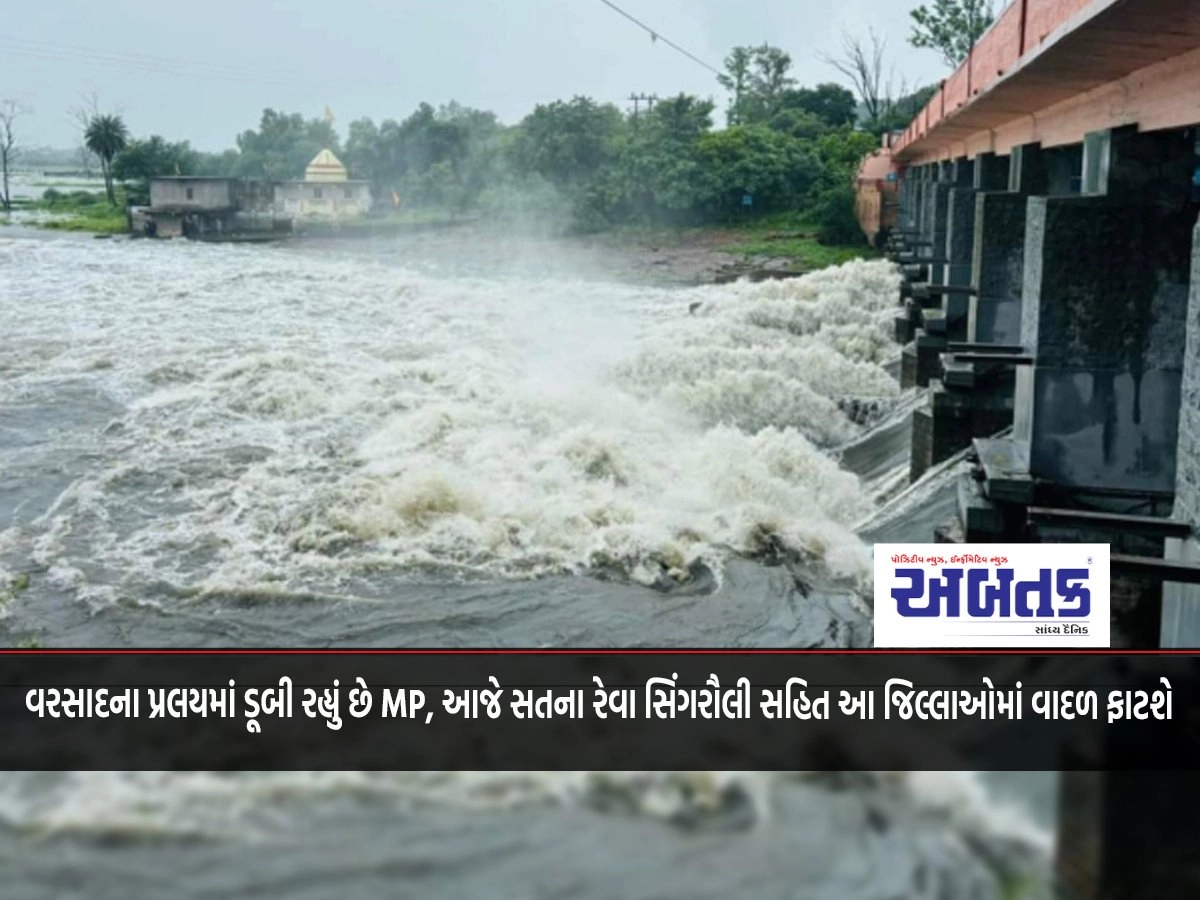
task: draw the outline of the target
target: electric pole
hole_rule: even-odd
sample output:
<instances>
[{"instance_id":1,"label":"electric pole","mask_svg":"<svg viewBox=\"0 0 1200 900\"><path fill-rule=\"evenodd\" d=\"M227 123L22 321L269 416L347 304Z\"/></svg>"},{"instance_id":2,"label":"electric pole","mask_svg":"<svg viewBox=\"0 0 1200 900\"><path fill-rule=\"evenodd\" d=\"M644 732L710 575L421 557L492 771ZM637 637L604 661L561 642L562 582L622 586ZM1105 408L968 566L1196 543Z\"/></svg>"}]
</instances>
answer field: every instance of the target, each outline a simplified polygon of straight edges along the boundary
<instances>
[{"instance_id":1,"label":"electric pole","mask_svg":"<svg viewBox=\"0 0 1200 900\"><path fill-rule=\"evenodd\" d=\"M638 94L631 93L629 99L634 103L633 114L635 122L639 119L640 102L646 102L648 111L652 111L654 104L658 99L656 95Z\"/></svg>"}]
</instances>

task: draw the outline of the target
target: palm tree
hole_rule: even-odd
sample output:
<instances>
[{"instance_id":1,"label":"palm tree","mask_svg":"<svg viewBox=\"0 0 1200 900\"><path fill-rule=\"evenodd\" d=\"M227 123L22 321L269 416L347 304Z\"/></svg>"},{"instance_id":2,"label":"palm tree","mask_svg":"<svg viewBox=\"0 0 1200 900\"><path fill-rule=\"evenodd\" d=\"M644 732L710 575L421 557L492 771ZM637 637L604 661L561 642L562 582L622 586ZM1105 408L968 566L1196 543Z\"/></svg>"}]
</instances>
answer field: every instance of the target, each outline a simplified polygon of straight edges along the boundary
<instances>
[{"instance_id":1,"label":"palm tree","mask_svg":"<svg viewBox=\"0 0 1200 900\"><path fill-rule=\"evenodd\" d=\"M85 146L99 158L105 183L106 193L110 204L115 205L112 171L112 163L115 156L127 146L128 132L124 122L118 114L95 114L89 120L84 133Z\"/></svg>"}]
</instances>

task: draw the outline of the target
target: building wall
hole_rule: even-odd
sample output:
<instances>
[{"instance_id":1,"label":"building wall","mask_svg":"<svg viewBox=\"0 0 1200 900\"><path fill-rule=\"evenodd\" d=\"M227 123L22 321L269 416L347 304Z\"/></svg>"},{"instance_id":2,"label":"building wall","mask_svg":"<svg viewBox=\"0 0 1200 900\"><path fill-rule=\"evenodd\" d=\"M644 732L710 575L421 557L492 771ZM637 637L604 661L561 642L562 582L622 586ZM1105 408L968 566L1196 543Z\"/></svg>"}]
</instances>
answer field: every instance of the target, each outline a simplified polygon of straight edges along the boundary
<instances>
[{"instance_id":1,"label":"building wall","mask_svg":"<svg viewBox=\"0 0 1200 900\"><path fill-rule=\"evenodd\" d=\"M232 179L200 179L162 180L152 179L150 185L150 198L152 207L190 207L198 210L224 208L234 205L235 191Z\"/></svg>"},{"instance_id":2,"label":"building wall","mask_svg":"<svg viewBox=\"0 0 1200 900\"><path fill-rule=\"evenodd\" d=\"M276 184L275 189L274 209L276 217L287 218L345 218L360 215L369 211L371 204L369 185L364 182L291 182Z\"/></svg>"}]
</instances>

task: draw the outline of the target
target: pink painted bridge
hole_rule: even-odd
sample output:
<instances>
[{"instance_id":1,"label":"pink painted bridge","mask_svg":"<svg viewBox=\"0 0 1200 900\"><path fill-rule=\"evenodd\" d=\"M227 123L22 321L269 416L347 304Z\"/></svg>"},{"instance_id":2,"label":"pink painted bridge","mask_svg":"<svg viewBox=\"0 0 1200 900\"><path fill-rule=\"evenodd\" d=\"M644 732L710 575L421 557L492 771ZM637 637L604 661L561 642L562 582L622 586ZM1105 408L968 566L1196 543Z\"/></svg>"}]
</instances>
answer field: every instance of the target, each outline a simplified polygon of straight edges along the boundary
<instances>
[{"instance_id":1,"label":"pink painted bridge","mask_svg":"<svg viewBox=\"0 0 1200 900\"><path fill-rule=\"evenodd\" d=\"M1200 122L1200 2L1196 0L1013 0L972 50L967 60L946 79L928 104L901 133L885 137L885 146L865 161L858 177L859 219L868 237L891 225L892 178L900 177L908 166L974 157L981 153L1006 154L1014 147L1036 143L1048 148L1080 143L1087 133L1133 124L1143 131L1185 127Z\"/></svg>"}]
</instances>

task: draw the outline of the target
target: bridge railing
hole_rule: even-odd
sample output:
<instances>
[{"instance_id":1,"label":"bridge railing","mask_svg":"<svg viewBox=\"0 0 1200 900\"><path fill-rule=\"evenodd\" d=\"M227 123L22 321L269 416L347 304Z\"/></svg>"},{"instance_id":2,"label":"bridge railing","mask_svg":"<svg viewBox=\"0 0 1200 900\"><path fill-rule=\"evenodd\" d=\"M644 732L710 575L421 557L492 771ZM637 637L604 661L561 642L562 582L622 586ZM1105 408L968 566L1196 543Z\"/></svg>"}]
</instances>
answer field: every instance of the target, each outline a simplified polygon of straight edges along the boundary
<instances>
[{"instance_id":1,"label":"bridge railing","mask_svg":"<svg viewBox=\"0 0 1200 900\"><path fill-rule=\"evenodd\" d=\"M902 152L906 146L924 137L943 120L969 104L977 96L985 92L1014 68L1023 56L1039 46L1052 32L1094 0L1013 0L971 50L966 60L944 82L925 107L911 122L894 146L894 152Z\"/></svg>"}]
</instances>

